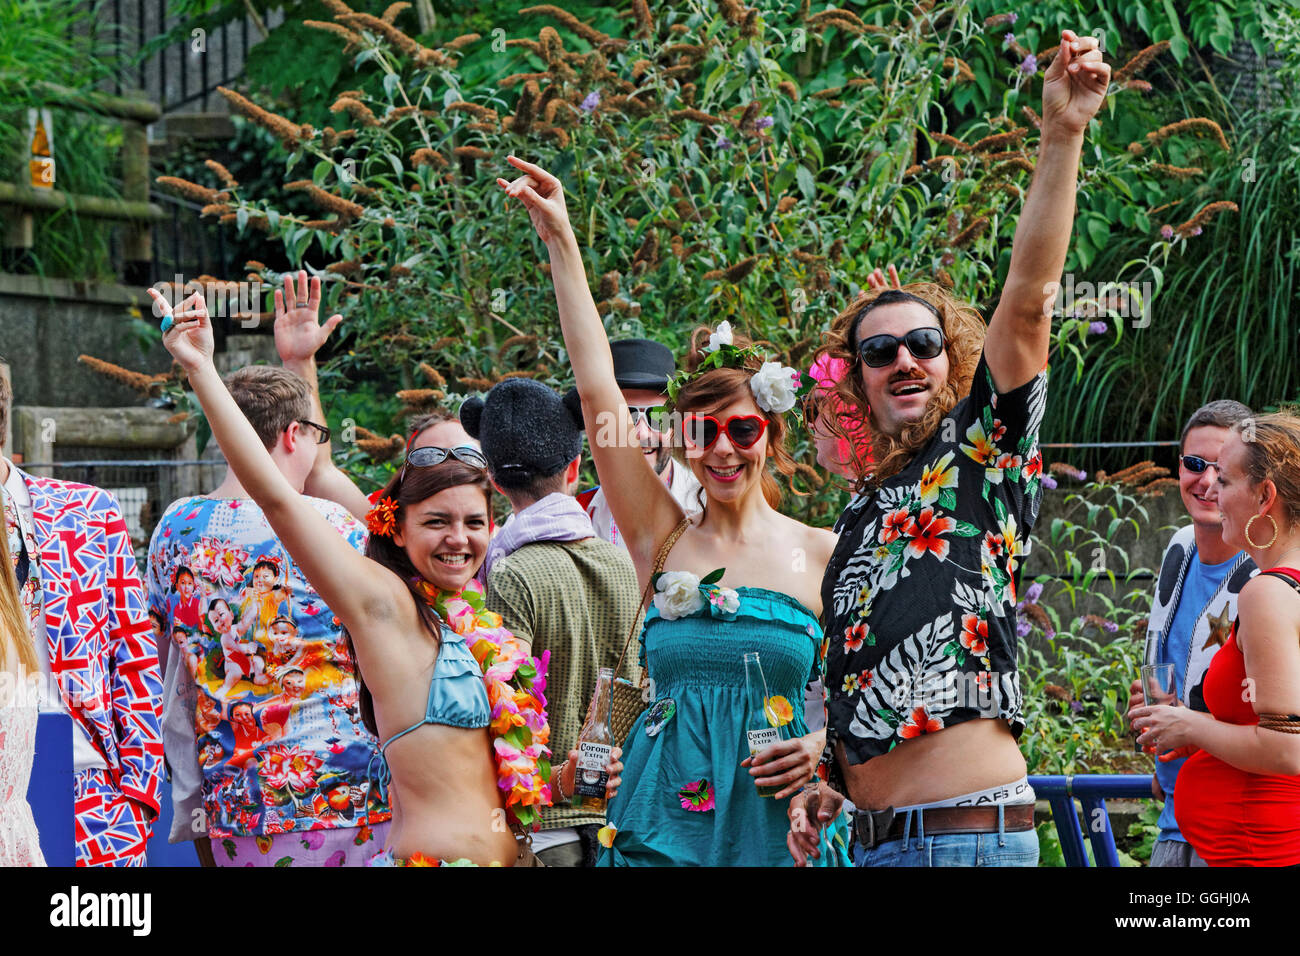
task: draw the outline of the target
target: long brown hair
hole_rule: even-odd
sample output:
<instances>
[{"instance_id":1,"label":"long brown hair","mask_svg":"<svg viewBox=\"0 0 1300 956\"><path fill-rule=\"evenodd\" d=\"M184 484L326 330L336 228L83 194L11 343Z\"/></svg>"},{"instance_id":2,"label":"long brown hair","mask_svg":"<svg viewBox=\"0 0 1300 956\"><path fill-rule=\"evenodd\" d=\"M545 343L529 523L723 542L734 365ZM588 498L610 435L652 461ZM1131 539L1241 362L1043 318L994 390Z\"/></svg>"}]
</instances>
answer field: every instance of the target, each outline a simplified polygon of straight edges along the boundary
<instances>
[{"instance_id":1,"label":"long brown hair","mask_svg":"<svg viewBox=\"0 0 1300 956\"><path fill-rule=\"evenodd\" d=\"M750 357L743 368L725 368L711 369L681 386L674 403L674 411L681 413L694 412L706 414L746 397L754 399L749 380L762 368L761 358ZM787 429L783 414L765 411L759 406L760 413L767 419L766 437L776 471L788 477L795 473L795 464L786 445ZM707 356L702 349L714 330L701 325L692 335L691 349L685 360L686 371L693 373ZM783 498L782 488L769 469L764 467L761 474L761 488L768 505L778 510ZM754 343L743 334L733 333L733 346L744 349Z\"/></svg>"},{"instance_id":2,"label":"long brown hair","mask_svg":"<svg viewBox=\"0 0 1300 956\"><path fill-rule=\"evenodd\" d=\"M435 466L425 467L403 466L382 490L380 498L389 498L398 505L395 520L399 526L406 508L423 501L447 489L464 485L471 485L483 491L489 514L491 510L491 487L484 471L450 457L444 462ZM421 576L402 547L398 546L392 537L372 533L367 541L366 556L389 569L401 579L411 594L421 622L432 638L437 638L441 624L439 617L417 589L416 583ZM373 712L373 701L358 667L361 712L366 725L372 732L377 733Z\"/></svg>"},{"instance_id":3,"label":"long brown hair","mask_svg":"<svg viewBox=\"0 0 1300 956\"><path fill-rule=\"evenodd\" d=\"M862 491L900 472L935 434L941 422L962 398L968 396L984 343L986 327L976 308L953 297L945 288L935 283L921 282L905 285L901 291L922 300L938 314L950 367L946 381L929 402L921 419L905 426L897 437L882 433L874 421L859 372L861 360L857 352L856 329L862 317L882 295L899 290L873 290L860 296L834 318L825 342L814 356L828 355L847 363L847 368L833 389L818 393L819 417L831 434L850 443L853 463L864 459L857 446L868 440L874 463L866 473L857 473L857 491ZM864 420L871 425L868 436L843 424L841 417ZM837 409L830 402L833 395L843 407Z\"/></svg>"},{"instance_id":4,"label":"long brown hair","mask_svg":"<svg viewBox=\"0 0 1300 956\"><path fill-rule=\"evenodd\" d=\"M4 495L0 493L0 671L8 670L10 664L8 657L11 642L16 650L18 664L28 675L37 672L39 668L28 620L22 606L7 540Z\"/></svg>"}]
</instances>

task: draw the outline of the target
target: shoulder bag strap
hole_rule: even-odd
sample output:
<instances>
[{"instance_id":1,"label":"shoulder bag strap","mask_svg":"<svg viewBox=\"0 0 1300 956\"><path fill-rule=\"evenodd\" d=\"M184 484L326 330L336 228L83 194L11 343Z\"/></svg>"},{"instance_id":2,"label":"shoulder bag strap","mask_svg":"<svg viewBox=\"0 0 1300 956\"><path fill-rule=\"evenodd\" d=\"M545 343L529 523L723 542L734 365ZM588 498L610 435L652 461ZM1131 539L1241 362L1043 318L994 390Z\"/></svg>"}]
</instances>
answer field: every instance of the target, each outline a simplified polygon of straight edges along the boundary
<instances>
[{"instance_id":1,"label":"shoulder bag strap","mask_svg":"<svg viewBox=\"0 0 1300 956\"><path fill-rule=\"evenodd\" d=\"M667 537L657 553L651 574L641 598L633 624L615 669L615 677L621 673L623 662L632 639L637 635L653 586L654 576L662 571L668 555L672 548L691 523L689 517L684 517L681 521Z\"/></svg>"}]
</instances>

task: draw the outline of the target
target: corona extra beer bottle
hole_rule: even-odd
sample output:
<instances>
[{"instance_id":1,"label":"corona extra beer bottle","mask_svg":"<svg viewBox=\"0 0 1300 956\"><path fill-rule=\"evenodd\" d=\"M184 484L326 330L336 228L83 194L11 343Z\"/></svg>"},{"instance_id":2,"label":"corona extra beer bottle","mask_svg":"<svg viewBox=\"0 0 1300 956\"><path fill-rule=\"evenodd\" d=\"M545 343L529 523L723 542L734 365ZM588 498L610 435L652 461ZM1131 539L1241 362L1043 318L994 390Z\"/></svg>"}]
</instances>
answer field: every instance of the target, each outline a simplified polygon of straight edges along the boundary
<instances>
[{"instance_id":1,"label":"corona extra beer bottle","mask_svg":"<svg viewBox=\"0 0 1300 956\"><path fill-rule=\"evenodd\" d=\"M579 757L575 773L575 785L571 805L589 812L604 813L606 808L606 790L608 779L608 769L612 756L613 742L610 724L614 675L613 668L604 667L599 670L593 699L592 718L581 730L577 746Z\"/></svg>"},{"instance_id":2,"label":"corona extra beer bottle","mask_svg":"<svg viewBox=\"0 0 1300 956\"><path fill-rule=\"evenodd\" d=\"M747 744L750 756L754 756L761 747L777 742L783 738L780 726L774 723L770 714L768 690L758 653L752 652L744 654L743 659L745 669L747 690ZM773 797L781 788L773 786L757 786L759 797Z\"/></svg>"}]
</instances>

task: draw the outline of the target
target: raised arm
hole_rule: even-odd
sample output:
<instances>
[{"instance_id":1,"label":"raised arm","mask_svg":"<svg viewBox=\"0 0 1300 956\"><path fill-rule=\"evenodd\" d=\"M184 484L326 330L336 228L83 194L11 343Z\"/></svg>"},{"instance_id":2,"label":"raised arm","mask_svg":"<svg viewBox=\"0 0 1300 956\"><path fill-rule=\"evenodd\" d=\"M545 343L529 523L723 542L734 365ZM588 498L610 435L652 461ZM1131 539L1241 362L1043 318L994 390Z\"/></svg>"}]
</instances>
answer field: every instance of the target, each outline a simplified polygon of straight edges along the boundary
<instances>
[{"instance_id":1,"label":"raised arm","mask_svg":"<svg viewBox=\"0 0 1300 956\"><path fill-rule=\"evenodd\" d=\"M296 276L285 274L284 289L275 291L275 338L277 351L285 368L303 378L310 387L313 421L328 425L320 395L315 354L343 319L338 313L322 325L318 322L322 283L318 277L312 277L309 284L305 270L300 270ZM366 495L333 463L331 443L327 442L318 446L316 464L305 482L305 494L337 502L363 522L370 507Z\"/></svg>"},{"instance_id":2,"label":"raised arm","mask_svg":"<svg viewBox=\"0 0 1300 956\"><path fill-rule=\"evenodd\" d=\"M593 459L612 513L628 545L642 582L647 578L659 545L680 521L684 513L661 480L647 467L626 405L616 381L610 347L588 285L577 241L571 226L560 181L540 168L511 156L509 162L525 174L512 182L497 179L508 195L522 200L538 233L547 246L566 349L574 371Z\"/></svg>"},{"instance_id":3,"label":"raised arm","mask_svg":"<svg viewBox=\"0 0 1300 956\"><path fill-rule=\"evenodd\" d=\"M226 388L212 363L213 343L210 320L201 295L197 294L184 301L174 316L175 325L164 334L164 345L188 373L190 384L206 415L213 435L241 484L263 511L276 534L317 591L352 634L364 633L375 616L411 603L409 594L398 578L382 566L360 555L313 506L288 483ZM149 289L167 316L171 316L171 309L159 294Z\"/></svg>"},{"instance_id":4,"label":"raised arm","mask_svg":"<svg viewBox=\"0 0 1300 956\"><path fill-rule=\"evenodd\" d=\"M1111 70L1103 61L1096 37L1080 37L1068 30L1062 32L1060 50L1044 76L1042 132L1036 166L1028 195L1017 225L1008 277L998 306L990 322L985 347L986 360L998 392L1011 391L1035 377L1046 364L1050 344L1051 316L1074 221L1077 172L1087 125L1103 103Z\"/></svg>"}]
</instances>

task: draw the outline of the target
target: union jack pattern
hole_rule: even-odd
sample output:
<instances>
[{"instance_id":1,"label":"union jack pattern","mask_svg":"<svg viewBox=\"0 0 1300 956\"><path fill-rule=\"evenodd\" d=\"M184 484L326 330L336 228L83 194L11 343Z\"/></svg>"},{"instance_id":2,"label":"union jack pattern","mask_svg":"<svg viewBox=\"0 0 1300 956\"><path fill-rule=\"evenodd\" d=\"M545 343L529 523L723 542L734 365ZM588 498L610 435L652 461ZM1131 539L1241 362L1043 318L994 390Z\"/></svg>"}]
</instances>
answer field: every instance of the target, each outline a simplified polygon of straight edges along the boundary
<instances>
[{"instance_id":1,"label":"union jack pattern","mask_svg":"<svg viewBox=\"0 0 1300 956\"><path fill-rule=\"evenodd\" d=\"M142 853L152 819L158 814L163 758L160 724L161 685L156 644L126 525L114 496L96 487L30 476L20 471L32 499L34 537L37 543L51 668L67 708L105 760L108 771L83 771L78 777L101 772L92 786L79 783L77 803L78 865L83 865L82 836L89 842L84 859L93 866ZM138 847L126 835L134 825L139 836ZM131 808L117 806L122 796L140 806Z\"/></svg>"},{"instance_id":2,"label":"union jack pattern","mask_svg":"<svg viewBox=\"0 0 1300 956\"><path fill-rule=\"evenodd\" d=\"M96 767L76 773L74 777L75 811L75 865L79 867L92 866L128 866L141 867L146 865L145 848L152 829L150 811L140 803L125 796L116 786L107 772Z\"/></svg>"}]
</instances>

